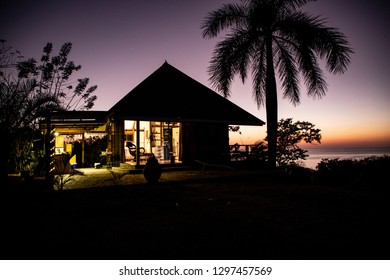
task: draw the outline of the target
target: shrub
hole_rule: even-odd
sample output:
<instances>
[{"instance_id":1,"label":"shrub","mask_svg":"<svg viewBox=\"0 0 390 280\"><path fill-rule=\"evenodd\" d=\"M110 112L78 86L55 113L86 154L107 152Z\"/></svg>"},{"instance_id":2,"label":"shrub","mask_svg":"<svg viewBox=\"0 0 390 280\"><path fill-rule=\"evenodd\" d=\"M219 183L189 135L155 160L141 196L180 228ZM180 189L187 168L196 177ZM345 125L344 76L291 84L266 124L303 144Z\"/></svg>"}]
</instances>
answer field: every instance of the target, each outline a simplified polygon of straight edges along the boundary
<instances>
[{"instance_id":1,"label":"shrub","mask_svg":"<svg viewBox=\"0 0 390 280\"><path fill-rule=\"evenodd\" d=\"M379 156L380 157L374 156L358 160L354 159L324 159L317 165L316 169L317 169L315 177L318 183L324 183L337 185L355 186L373 188L381 188L388 179L386 178L390 168L390 159L389 155Z\"/></svg>"}]
</instances>

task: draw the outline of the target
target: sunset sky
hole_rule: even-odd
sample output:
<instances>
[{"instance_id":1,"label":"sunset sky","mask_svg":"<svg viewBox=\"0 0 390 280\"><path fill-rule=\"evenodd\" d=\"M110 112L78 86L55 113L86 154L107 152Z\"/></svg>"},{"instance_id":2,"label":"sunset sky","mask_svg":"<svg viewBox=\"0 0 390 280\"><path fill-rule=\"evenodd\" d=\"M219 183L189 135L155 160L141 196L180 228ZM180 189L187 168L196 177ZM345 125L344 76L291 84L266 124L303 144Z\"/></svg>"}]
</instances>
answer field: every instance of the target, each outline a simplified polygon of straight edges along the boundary
<instances>
[{"instance_id":1,"label":"sunset sky","mask_svg":"<svg viewBox=\"0 0 390 280\"><path fill-rule=\"evenodd\" d=\"M64 42L73 42L73 47L70 58L77 64L81 64L80 77L89 77L92 84L99 85L96 93L98 99L93 110L108 110L125 95L166 61L173 66L205 85L211 87L207 70L215 45L222 37L210 40L202 38L200 26L207 13L218 8L224 3L240 2L232 0L159 0L141 1L93 0L47 1L8 1L2 4L2 15L0 19L0 39L7 39L7 44L22 52L25 57L40 58L44 45L48 42L53 42L56 52ZM322 145L369 145L390 146L390 57L389 53L390 45L388 9L385 0L358 1L354 0L320 0L307 4L303 9L313 14L327 18L328 26L338 27L347 37L355 53L351 56L352 62L344 75L334 76L326 72L328 87L327 95L319 101L306 97L306 89L301 87L302 99L301 105L295 107L279 95L279 117L312 122L320 129L323 137ZM252 98L251 78L244 86L238 78L233 85L230 100L266 122L265 108L258 108ZM241 127L242 134L232 134L231 143L251 144L266 137L266 126L261 127Z\"/></svg>"}]
</instances>

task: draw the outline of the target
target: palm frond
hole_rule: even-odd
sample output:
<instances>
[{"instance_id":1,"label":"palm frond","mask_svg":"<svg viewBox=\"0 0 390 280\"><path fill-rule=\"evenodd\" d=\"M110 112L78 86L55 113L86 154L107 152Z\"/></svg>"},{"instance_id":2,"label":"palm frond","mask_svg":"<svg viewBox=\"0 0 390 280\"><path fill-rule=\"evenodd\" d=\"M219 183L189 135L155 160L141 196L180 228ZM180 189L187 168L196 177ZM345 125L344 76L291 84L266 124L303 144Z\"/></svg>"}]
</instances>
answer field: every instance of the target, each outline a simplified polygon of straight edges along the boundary
<instances>
[{"instance_id":1,"label":"palm frond","mask_svg":"<svg viewBox=\"0 0 390 280\"><path fill-rule=\"evenodd\" d=\"M291 52L290 53L290 48L281 41L275 39L274 42L278 46L276 54L275 52L276 62L276 67L278 71L279 77L281 79L283 91L283 98L289 99L291 103L295 106L299 104L300 102L299 78L299 74L296 66L296 62Z\"/></svg>"},{"instance_id":2,"label":"palm frond","mask_svg":"<svg viewBox=\"0 0 390 280\"><path fill-rule=\"evenodd\" d=\"M351 61L351 56L354 52L350 46L344 35L335 28L322 26L317 32L317 37L315 41L316 46L315 47L321 58L325 57L327 62L326 66L328 71L334 74L341 74L345 72L347 68Z\"/></svg>"},{"instance_id":3,"label":"palm frond","mask_svg":"<svg viewBox=\"0 0 390 280\"><path fill-rule=\"evenodd\" d=\"M318 58L325 58L327 70L334 74L344 72L350 62L350 56L353 51L349 46L345 36L332 27L327 27L325 19L315 16L311 16L303 12L294 12L284 18L279 22L279 31L284 40L291 45L291 51L294 52L299 65L299 70L303 75L305 79L305 83L308 87L308 94L317 97L321 97L325 95L327 88L327 84L324 78L323 73L318 64Z\"/></svg>"},{"instance_id":4,"label":"palm frond","mask_svg":"<svg viewBox=\"0 0 390 280\"><path fill-rule=\"evenodd\" d=\"M325 95L327 88L327 84L324 78L323 70L319 66L319 59L325 59L327 70L334 74L344 72L350 62L350 57L353 52L348 43L345 36L335 28L327 27L325 19L297 10L302 6L314 0L245 0L238 4L226 4L206 17L202 25L203 37L214 37L225 28L231 32L218 44L213 54L209 71L214 87L223 92L225 96L230 96L229 88L236 74L240 74L241 80L245 81L247 77L246 68L252 67L253 89L253 96L259 106L264 105L265 95L266 62L263 41L265 36L273 36L273 42L274 62L284 90L283 97L288 99L295 105L299 104L300 100L299 80L301 75L309 96L320 97ZM244 40L242 34L247 34L246 40Z\"/></svg>"},{"instance_id":5,"label":"palm frond","mask_svg":"<svg viewBox=\"0 0 390 280\"><path fill-rule=\"evenodd\" d=\"M304 78L304 82L307 87L308 91L307 93L309 96L318 97L320 98L326 94L327 84L324 78L323 72L319 66L316 57L315 53L310 49L305 46L301 46L297 54L300 72L302 73Z\"/></svg>"},{"instance_id":6,"label":"palm frond","mask_svg":"<svg viewBox=\"0 0 390 280\"><path fill-rule=\"evenodd\" d=\"M351 60L350 57L354 52L350 46L345 36L335 28L326 26L326 19L316 16L312 16L303 12L294 12L283 19L279 24L280 29L284 36L293 40L298 44L305 45L319 55L320 58L325 58L326 62L327 70L334 74L340 73L344 73Z\"/></svg>"},{"instance_id":7,"label":"palm frond","mask_svg":"<svg viewBox=\"0 0 390 280\"><path fill-rule=\"evenodd\" d=\"M202 35L205 38L212 38L217 36L222 30L233 26L240 27L245 20L247 16L245 7L243 5L235 4L225 4L220 8L211 12L207 15L201 25L201 29L203 30Z\"/></svg>"},{"instance_id":8,"label":"palm frond","mask_svg":"<svg viewBox=\"0 0 390 280\"><path fill-rule=\"evenodd\" d=\"M209 80L211 81L212 85L217 91L222 92L225 97L230 96L230 85L234 77L234 73L233 66L227 58L229 55L224 45L225 41L223 41L218 43L214 52L211 60L208 69L210 76Z\"/></svg>"},{"instance_id":9,"label":"palm frond","mask_svg":"<svg viewBox=\"0 0 390 280\"><path fill-rule=\"evenodd\" d=\"M252 45L252 41L249 34L243 30L235 30L235 32L229 35L222 41L217 44L212 57L209 68L210 80L215 88L219 91L223 93L225 97L230 96L230 90L229 92L230 85L234 78L235 74L239 73L243 82L245 82L248 66L250 62L250 57Z\"/></svg>"},{"instance_id":10,"label":"palm frond","mask_svg":"<svg viewBox=\"0 0 390 280\"><path fill-rule=\"evenodd\" d=\"M265 41L258 45L257 50L252 59L252 68L253 90L253 98L256 102L258 109L265 104L266 88L266 56Z\"/></svg>"},{"instance_id":11,"label":"palm frond","mask_svg":"<svg viewBox=\"0 0 390 280\"><path fill-rule=\"evenodd\" d=\"M278 1L277 1L279 5L280 9L284 9L289 11L294 10L298 8L303 6L309 2L313 2L317 0L280 0Z\"/></svg>"}]
</instances>

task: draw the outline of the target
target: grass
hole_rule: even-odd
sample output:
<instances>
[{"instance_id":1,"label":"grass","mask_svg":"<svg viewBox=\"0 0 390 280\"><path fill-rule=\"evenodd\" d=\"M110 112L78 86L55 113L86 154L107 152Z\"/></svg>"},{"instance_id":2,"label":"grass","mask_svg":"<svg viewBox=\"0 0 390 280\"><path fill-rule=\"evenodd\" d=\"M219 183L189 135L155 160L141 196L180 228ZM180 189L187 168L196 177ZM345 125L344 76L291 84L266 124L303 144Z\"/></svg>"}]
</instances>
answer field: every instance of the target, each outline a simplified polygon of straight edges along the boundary
<instances>
[{"instance_id":1,"label":"grass","mask_svg":"<svg viewBox=\"0 0 390 280\"><path fill-rule=\"evenodd\" d=\"M2 214L6 217L2 221L3 240L9 245L1 250L1 259L322 259L388 259L390 231L387 226L390 193L383 188L379 191L347 188L298 182L280 174L248 173L226 177L226 171L221 171L221 177L165 182L154 185L140 184L61 191L7 192L2 194Z\"/></svg>"}]
</instances>

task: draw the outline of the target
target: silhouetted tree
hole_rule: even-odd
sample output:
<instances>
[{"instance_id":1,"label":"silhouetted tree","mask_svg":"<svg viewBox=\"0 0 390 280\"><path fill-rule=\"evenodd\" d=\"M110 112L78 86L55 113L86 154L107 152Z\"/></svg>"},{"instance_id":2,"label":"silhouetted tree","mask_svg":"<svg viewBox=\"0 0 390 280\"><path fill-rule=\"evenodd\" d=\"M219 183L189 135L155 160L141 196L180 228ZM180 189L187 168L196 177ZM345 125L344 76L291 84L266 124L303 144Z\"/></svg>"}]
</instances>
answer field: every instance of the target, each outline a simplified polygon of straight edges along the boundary
<instances>
[{"instance_id":1,"label":"silhouetted tree","mask_svg":"<svg viewBox=\"0 0 390 280\"><path fill-rule=\"evenodd\" d=\"M40 66L33 57L24 61L20 53L5 45L6 40L1 40L0 51L0 134L2 137L3 147L2 155L0 158L0 176L3 181L8 180L8 164L11 158L22 158L25 160L29 155L16 156L20 151L16 153L15 148L26 147L25 151L30 151L32 143L34 131L38 128L39 121L49 113L55 110L82 109L90 109L93 105L97 97L91 94L96 90L96 85L87 89L89 78L79 79L76 88L72 91L72 87L68 81L73 72L79 70L82 66L76 66L72 61L68 61L68 56L71 49L71 43L65 43L62 47L58 56L51 56L52 50L52 44L48 43L43 50L44 54L41 59ZM16 139L18 139L18 145L13 145Z\"/></svg>"},{"instance_id":2,"label":"silhouetted tree","mask_svg":"<svg viewBox=\"0 0 390 280\"><path fill-rule=\"evenodd\" d=\"M97 97L92 94L98 87L95 85L88 87L89 82L89 78L78 79L75 87L72 86L72 82L68 81L73 73L81 69L81 65L76 65L73 61L69 61L68 57L72 48L72 43L68 42L62 45L58 55L52 55L53 47L52 43L47 43L43 50L43 54L40 61L42 63L38 64L35 58L30 58L17 63L18 77L21 78L33 79L36 81L37 85L35 89L37 93L44 94L52 96L57 99L62 110L87 110L92 108Z\"/></svg>"},{"instance_id":3,"label":"silhouetted tree","mask_svg":"<svg viewBox=\"0 0 390 280\"><path fill-rule=\"evenodd\" d=\"M282 119L278 122L277 135L276 161L278 166L297 165L300 160L304 160L308 157L307 152L309 151L302 149L297 145L302 142L311 143L316 142L321 143L322 134L320 134L321 130L316 128L314 124L306 121L299 121L293 122L292 118L288 118L286 119ZM267 154L268 150L268 144L261 142L257 144L256 150L261 151L258 156L261 157ZM268 136L263 140L268 142Z\"/></svg>"},{"instance_id":4,"label":"silhouetted tree","mask_svg":"<svg viewBox=\"0 0 390 280\"><path fill-rule=\"evenodd\" d=\"M266 111L268 144L269 148L268 162L271 168L276 167L276 154L278 114L276 77L277 73L283 89L283 97L289 99L294 106L300 103L300 94L299 83L301 77L307 88L309 96L320 97L325 96L327 85L318 63L319 59L325 59L327 70L334 74L343 73L350 62L350 56L353 52L348 43L345 36L335 28L326 26L325 20L308 14L298 9L311 0L244 0L239 4L225 4L220 8L209 13L205 18L201 26L203 38L212 38L218 36L222 30L228 30L228 34L222 41L218 42L209 66L210 79L215 87L227 97L230 95L230 86L236 74L238 73L243 83L247 78L248 70L252 72L253 86L253 95L258 107L265 105Z\"/></svg>"},{"instance_id":5,"label":"silhouetted tree","mask_svg":"<svg viewBox=\"0 0 390 280\"><path fill-rule=\"evenodd\" d=\"M36 125L36 121L38 117L44 114L48 107L57 108L57 101L55 97L35 91L37 84L36 80L32 78L18 78L16 67L18 61L21 57L19 51L13 51L11 47L5 46L5 41L2 40L0 50L0 134L2 138L2 154L0 158L0 179L4 182L8 180L8 168L10 163L14 167L19 166L19 167L28 165L27 161L30 157L31 146L34 134L33 129Z\"/></svg>"}]
</instances>

